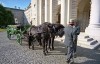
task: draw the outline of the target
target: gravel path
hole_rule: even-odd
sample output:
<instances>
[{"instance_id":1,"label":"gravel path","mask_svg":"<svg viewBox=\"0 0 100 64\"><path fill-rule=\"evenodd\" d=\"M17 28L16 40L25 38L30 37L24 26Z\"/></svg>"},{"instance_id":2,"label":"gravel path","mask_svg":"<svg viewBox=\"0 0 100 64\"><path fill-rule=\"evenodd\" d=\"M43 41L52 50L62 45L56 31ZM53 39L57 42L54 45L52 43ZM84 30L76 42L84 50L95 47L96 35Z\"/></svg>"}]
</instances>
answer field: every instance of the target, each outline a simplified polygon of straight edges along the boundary
<instances>
[{"instance_id":1,"label":"gravel path","mask_svg":"<svg viewBox=\"0 0 100 64\"><path fill-rule=\"evenodd\" d=\"M11 40L9 40L6 36L6 32L0 32L0 64L67 64L66 61L66 56L64 55L65 53L65 47L63 43L55 41L55 50L53 51L49 51L48 55L46 56L44 56L42 51L42 47L37 46L37 44L35 44L35 50L29 49L28 46L27 42L23 42L23 44L21 45L18 44L15 39ZM99 48L95 50L91 50L79 47L78 46L77 53L77 58L75 58L75 64L100 64L100 48Z\"/></svg>"}]
</instances>

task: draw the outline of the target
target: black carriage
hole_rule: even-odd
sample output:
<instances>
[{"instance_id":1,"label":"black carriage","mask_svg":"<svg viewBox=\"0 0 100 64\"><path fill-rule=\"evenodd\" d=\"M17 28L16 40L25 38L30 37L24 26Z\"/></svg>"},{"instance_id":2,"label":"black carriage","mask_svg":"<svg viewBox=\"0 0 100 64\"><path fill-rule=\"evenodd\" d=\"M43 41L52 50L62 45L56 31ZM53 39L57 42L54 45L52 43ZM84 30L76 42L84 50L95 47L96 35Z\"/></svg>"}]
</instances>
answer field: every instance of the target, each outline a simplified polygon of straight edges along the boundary
<instances>
[{"instance_id":1,"label":"black carriage","mask_svg":"<svg viewBox=\"0 0 100 64\"><path fill-rule=\"evenodd\" d=\"M17 39L16 39L19 44L22 44L22 38L24 35L25 31L27 31L27 29L31 26L29 25L24 26L18 25L8 25L7 28L7 35L8 39L11 39L11 35L13 35L17 36Z\"/></svg>"}]
</instances>

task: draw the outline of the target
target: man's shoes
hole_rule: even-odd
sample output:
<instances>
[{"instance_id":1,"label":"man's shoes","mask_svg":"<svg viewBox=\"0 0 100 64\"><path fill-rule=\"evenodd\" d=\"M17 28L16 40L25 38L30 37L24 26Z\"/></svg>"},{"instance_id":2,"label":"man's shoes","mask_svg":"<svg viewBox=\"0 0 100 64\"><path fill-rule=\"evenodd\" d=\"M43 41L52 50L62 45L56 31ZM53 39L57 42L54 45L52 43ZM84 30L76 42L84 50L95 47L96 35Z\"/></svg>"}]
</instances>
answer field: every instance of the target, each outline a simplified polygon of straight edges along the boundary
<instances>
[{"instance_id":1,"label":"man's shoes","mask_svg":"<svg viewBox=\"0 0 100 64\"><path fill-rule=\"evenodd\" d=\"M75 54L74 52L74 58L78 57L77 56L76 52Z\"/></svg>"},{"instance_id":2,"label":"man's shoes","mask_svg":"<svg viewBox=\"0 0 100 64\"><path fill-rule=\"evenodd\" d=\"M66 64L74 64L74 62L70 61L72 62L68 61L65 61L68 63Z\"/></svg>"},{"instance_id":3,"label":"man's shoes","mask_svg":"<svg viewBox=\"0 0 100 64\"><path fill-rule=\"evenodd\" d=\"M67 55L67 53L64 54Z\"/></svg>"},{"instance_id":4,"label":"man's shoes","mask_svg":"<svg viewBox=\"0 0 100 64\"><path fill-rule=\"evenodd\" d=\"M65 61L69 64L70 62L70 60Z\"/></svg>"},{"instance_id":5,"label":"man's shoes","mask_svg":"<svg viewBox=\"0 0 100 64\"><path fill-rule=\"evenodd\" d=\"M74 64L74 62L70 62L69 64Z\"/></svg>"}]
</instances>

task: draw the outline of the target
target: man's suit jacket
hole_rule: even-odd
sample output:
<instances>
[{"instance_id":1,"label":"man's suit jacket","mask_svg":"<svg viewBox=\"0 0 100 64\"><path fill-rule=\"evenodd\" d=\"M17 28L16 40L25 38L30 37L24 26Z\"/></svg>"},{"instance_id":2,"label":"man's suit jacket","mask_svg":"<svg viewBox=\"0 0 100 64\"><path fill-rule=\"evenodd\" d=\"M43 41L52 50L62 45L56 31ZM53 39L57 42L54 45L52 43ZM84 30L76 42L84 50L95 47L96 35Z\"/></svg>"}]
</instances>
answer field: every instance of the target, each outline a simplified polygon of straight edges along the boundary
<instances>
[{"instance_id":1,"label":"man's suit jacket","mask_svg":"<svg viewBox=\"0 0 100 64\"><path fill-rule=\"evenodd\" d=\"M72 47L76 38L76 34L75 36L76 33L76 29L69 25L64 28L65 37L65 41L64 42L66 46Z\"/></svg>"}]
</instances>

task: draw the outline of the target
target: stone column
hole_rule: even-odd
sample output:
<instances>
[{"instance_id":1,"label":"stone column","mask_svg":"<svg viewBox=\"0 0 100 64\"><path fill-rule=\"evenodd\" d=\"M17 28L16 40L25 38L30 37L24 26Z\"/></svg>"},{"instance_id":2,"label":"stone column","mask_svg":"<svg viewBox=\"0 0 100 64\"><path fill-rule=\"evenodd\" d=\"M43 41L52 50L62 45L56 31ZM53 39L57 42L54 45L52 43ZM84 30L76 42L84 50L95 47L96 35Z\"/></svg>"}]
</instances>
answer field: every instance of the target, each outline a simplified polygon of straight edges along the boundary
<instances>
[{"instance_id":1,"label":"stone column","mask_svg":"<svg viewBox=\"0 0 100 64\"><path fill-rule=\"evenodd\" d=\"M42 24L42 11L43 13L42 8L42 0L39 0L39 24Z\"/></svg>"},{"instance_id":2,"label":"stone column","mask_svg":"<svg viewBox=\"0 0 100 64\"><path fill-rule=\"evenodd\" d=\"M31 6L32 10L32 25L37 25L37 17L38 19L37 15L37 11L38 13L37 8L38 8L37 4L37 0L32 0L31 3L32 8Z\"/></svg>"},{"instance_id":3,"label":"stone column","mask_svg":"<svg viewBox=\"0 0 100 64\"><path fill-rule=\"evenodd\" d=\"M67 8L66 12L67 16L67 19L65 24L68 24L71 17L71 11L72 13L71 9L72 7L71 2L74 0L67 0L66 4L67 2Z\"/></svg>"},{"instance_id":4,"label":"stone column","mask_svg":"<svg viewBox=\"0 0 100 64\"><path fill-rule=\"evenodd\" d=\"M66 7L66 2L65 1L67 0L61 0L61 24L65 25L66 19L65 21L66 17L66 8L65 5Z\"/></svg>"},{"instance_id":5,"label":"stone column","mask_svg":"<svg viewBox=\"0 0 100 64\"><path fill-rule=\"evenodd\" d=\"M40 18L39 13L39 8L40 8L39 4L39 0L36 0L37 4L37 25L39 25L39 18L40 20L39 16Z\"/></svg>"},{"instance_id":6,"label":"stone column","mask_svg":"<svg viewBox=\"0 0 100 64\"><path fill-rule=\"evenodd\" d=\"M51 24L53 20L52 17L53 12L52 8L52 5L53 1L52 3L53 0L50 0L50 22Z\"/></svg>"},{"instance_id":7,"label":"stone column","mask_svg":"<svg viewBox=\"0 0 100 64\"><path fill-rule=\"evenodd\" d=\"M85 33L89 35L91 37L99 41L100 41L100 0L91 0L91 9L90 13L91 11L90 16L90 22L88 27L86 28Z\"/></svg>"},{"instance_id":8,"label":"stone column","mask_svg":"<svg viewBox=\"0 0 100 64\"><path fill-rule=\"evenodd\" d=\"M71 5L70 4L71 0L61 0L61 24L65 25L69 23L70 16L71 12L70 14L70 9Z\"/></svg>"},{"instance_id":9,"label":"stone column","mask_svg":"<svg viewBox=\"0 0 100 64\"><path fill-rule=\"evenodd\" d=\"M50 23L56 23L57 21L57 17L58 9L57 11L58 7L58 0L50 0L50 7L49 5L50 9L50 12L49 10L50 14L49 13L50 16Z\"/></svg>"},{"instance_id":10,"label":"stone column","mask_svg":"<svg viewBox=\"0 0 100 64\"><path fill-rule=\"evenodd\" d=\"M45 0L45 22L49 22L49 8L48 3L49 5L49 0Z\"/></svg>"}]
</instances>

